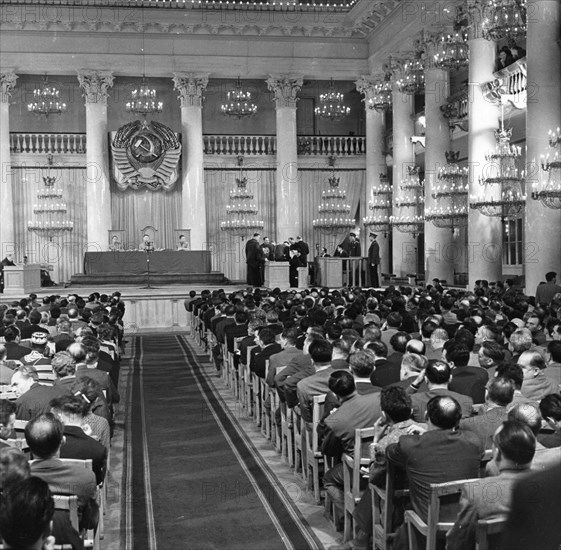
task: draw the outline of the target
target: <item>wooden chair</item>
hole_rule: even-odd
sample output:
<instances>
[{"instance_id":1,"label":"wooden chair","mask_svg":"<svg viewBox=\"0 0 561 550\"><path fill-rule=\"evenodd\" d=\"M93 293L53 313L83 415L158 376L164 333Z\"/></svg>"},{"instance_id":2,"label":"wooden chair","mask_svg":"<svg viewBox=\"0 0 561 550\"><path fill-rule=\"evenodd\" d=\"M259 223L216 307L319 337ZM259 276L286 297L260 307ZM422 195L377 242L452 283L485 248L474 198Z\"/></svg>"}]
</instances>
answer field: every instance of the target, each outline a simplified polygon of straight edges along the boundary
<instances>
[{"instance_id":1,"label":"wooden chair","mask_svg":"<svg viewBox=\"0 0 561 550\"><path fill-rule=\"evenodd\" d=\"M372 500L373 528L374 549L379 550L387 550L391 548L391 544L397 525L393 524L395 505L398 499L408 498L409 492L407 488L396 488L396 468L389 462L387 466L385 488L380 488L370 484L370 488Z\"/></svg>"},{"instance_id":2,"label":"wooden chair","mask_svg":"<svg viewBox=\"0 0 561 550\"><path fill-rule=\"evenodd\" d=\"M247 394L248 410L252 412L255 424L258 425L261 421L260 399L257 399L259 390L259 380L256 374L251 372L250 369L251 352L256 346L248 346L247 350L245 370L245 375L247 382Z\"/></svg>"},{"instance_id":3,"label":"wooden chair","mask_svg":"<svg viewBox=\"0 0 561 550\"><path fill-rule=\"evenodd\" d=\"M417 533L423 534L426 539L425 550L435 550L438 536L443 536L454 524L459 508L459 502L462 490L466 484L479 483L480 479L469 479L429 485L429 504L427 521L422 520L414 510L405 511L405 523L408 529L409 541L409 550L420 550L417 539Z\"/></svg>"},{"instance_id":4,"label":"wooden chair","mask_svg":"<svg viewBox=\"0 0 561 550\"><path fill-rule=\"evenodd\" d=\"M231 358L231 374L232 384L236 386L237 396L238 399L242 408L247 410L246 389L246 380L243 368L241 362L238 362L238 368L235 367L235 357L238 353L240 343L243 339L243 337L235 337L233 346L234 352Z\"/></svg>"},{"instance_id":5,"label":"wooden chair","mask_svg":"<svg viewBox=\"0 0 561 550\"><path fill-rule=\"evenodd\" d=\"M476 550L490 550L490 548L495 548L499 542L500 536L503 532L506 525L507 519L506 515L501 517L483 520L479 520L478 523L476 533Z\"/></svg>"},{"instance_id":6,"label":"wooden chair","mask_svg":"<svg viewBox=\"0 0 561 550\"><path fill-rule=\"evenodd\" d=\"M269 394L269 388L266 383L266 378L269 367L269 360L266 360L265 367L265 378L258 377L259 387L259 396L258 396L261 401L261 432L264 437L268 439L272 439L271 426L271 417L267 415L267 411L265 405L266 399Z\"/></svg>"},{"instance_id":7,"label":"wooden chair","mask_svg":"<svg viewBox=\"0 0 561 550\"><path fill-rule=\"evenodd\" d=\"M42 385L48 386L52 386L56 380L56 376L52 369L51 365L36 365L35 368L38 374L38 383Z\"/></svg>"},{"instance_id":8,"label":"wooden chair","mask_svg":"<svg viewBox=\"0 0 561 550\"><path fill-rule=\"evenodd\" d=\"M324 466L324 458L319 447L317 429L320 421L323 416L323 412L326 396L326 394L313 396L313 419L311 425L303 427L306 432L306 454L305 459L307 475L307 484L308 488L313 494L317 504L321 504L320 487L320 466Z\"/></svg>"},{"instance_id":9,"label":"wooden chair","mask_svg":"<svg viewBox=\"0 0 561 550\"><path fill-rule=\"evenodd\" d=\"M300 475L305 480L307 479L306 454L306 428L299 412L295 409L289 409L292 414L293 419L294 437L294 471L295 475Z\"/></svg>"},{"instance_id":10,"label":"wooden chair","mask_svg":"<svg viewBox=\"0 0 561 550\"><path fill-rule=\"evenodd\" d=\"M344 542L351 540L356 534L356 527L353 520L353 513L357 504L360 500L362 493L360 486L361 480L364 476L361 469L366 468L366 472L370 463L369 443L373 441L374 437L374 427L359 429L355 429L354 454L352 457L347 454L343 454L344 496Z\"/></svg>"}]
</instances>

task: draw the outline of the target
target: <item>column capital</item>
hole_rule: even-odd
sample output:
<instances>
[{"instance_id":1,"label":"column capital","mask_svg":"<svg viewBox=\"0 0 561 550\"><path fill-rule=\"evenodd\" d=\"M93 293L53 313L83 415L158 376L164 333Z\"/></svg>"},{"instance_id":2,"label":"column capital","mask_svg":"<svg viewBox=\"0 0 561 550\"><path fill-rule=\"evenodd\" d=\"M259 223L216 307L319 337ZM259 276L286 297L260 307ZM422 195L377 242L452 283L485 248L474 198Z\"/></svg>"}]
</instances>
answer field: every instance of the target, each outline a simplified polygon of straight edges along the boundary
<instances>
[{"instance_id":1,"label":"column capital","mask_svg":"<svg viewBox=\"0 0 561 550\"><path fill-rule=\"evenodd\" d=\"M179 91L180 95L178 97L181 103L181 107L193 106L197 106L201 107L204 96L204 92L208 84L209 74L203 74L187 73L179 72L174 72L173 83L174 81L174 89Z\"/></svg>"},{"instance_id":2,"label":"column capital","mask_svg":"<svg viewBox=\"0 0 561 550\"><path fill-rule=\"evenodd\" d=\"M298 100L297 95L303 84L303 77L291 77L287 75L281 75L277 76L271 75L266 81L269 90L274 93L277 108L282 107L296 107L296 103Z\"/></svg>"},{"instance_id":3,"label":"column capital","mask_svg":"<svg viewBox=\"0 0 561 550\"><path fill-rule=\"evenodd\" d=\"M18 77L13 70L8 69L0 71L0 103L9 103L10 98Z\"/></svg>"},{"instance_id":4,"label":"column capital","mask_svg":"<svg viewBox=\"0 0 561 550\"><path fill-rule=\"evenodd\" d=\"M467 0L467 11L469 24L467 28L468 32L468 39L471 40L481 38L483 38L482 31L482 22L484 18L484 6L480 0Z\"/></svg>"},{"instance_id":5,"label":"column capital","mask_svg":"<svg viewBox=\"0 0 561 550\"><path fill-rule=\"evenodd\" d=\"M78 78L80 87L83 89L83 94L86 104L91 103L96 103L107 104L107 99L109 95L108 89L113 86L114 77L111 71L78 70Z\"/></svg>"}]
</instances>

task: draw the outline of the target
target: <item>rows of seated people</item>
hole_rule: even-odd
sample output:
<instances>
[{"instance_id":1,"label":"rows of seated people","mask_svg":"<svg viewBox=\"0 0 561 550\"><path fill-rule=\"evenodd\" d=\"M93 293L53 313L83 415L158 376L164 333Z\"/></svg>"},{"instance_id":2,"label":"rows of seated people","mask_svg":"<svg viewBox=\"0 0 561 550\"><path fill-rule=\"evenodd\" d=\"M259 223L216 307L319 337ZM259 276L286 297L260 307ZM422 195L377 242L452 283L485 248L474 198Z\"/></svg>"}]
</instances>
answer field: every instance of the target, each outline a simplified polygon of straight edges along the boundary
<instances>
[{"instance_id":1,"label":"rows of seated people","mask_svg":"<svg viewBox=\"0 0 561 550\"><path fill-rule=\"evenodd\" d=\"M98 549L103 527L104 483L109 466L110 449L114 426L114 408L120 399L118 389L120 362L124 344L123 319L125 308L118 291L110 297L94 293L85 300L75 293L66 297L48 296L39 303L34 295L8 306L0 306L0 473L0 540L5 548L65 548L79 550L90 545Z\"/></svg>"},{"instance_id":2,"label":"rows of seated people","mask_svg":"<svg viewBox=\"0 0 561 550\"><path fill-rule=\"evenodd\" d=\"M199 297L193 292L185 302L198 342L208 347L218 374L232 368L235 380L247 380L246 371L259 378L265 392L251 388L252 402L247 404L249 414L261 407L271 418L273 436L284 445L283 424L289 417L294 442L298 431L317 442L323 465L320 487L311 488L328 502L336 528L352 522L343 542L332 550L372 548L425 548L423 529L407 528L417 521L427 523L432 485L462 481L461 501L456 500L450 527L426 548L475 549L478 521L517 513L517 519L508 530L507 548L558 548L561 541L559 523L561 452L561 294L547 304L537 304L508 285L498 285L496 290L477 288L474 292L440 287L330 290L318 288L289 292L259 289L235 292L203 291ZM382 537L375 536L373 490L386 487L389 468L404 490ZM363 468L356 505L346 514L345 463L365 458L368 468ZM543 488L547 503L541 504L535 493L531 504L511 497L517 486L522 494ZM297 469L302 446L294 445L283 454ZM354 449L358 433L370 433L365 449ZM468 480L483 478L467 491ZM530 477L545 472L547 482ZM236 394L243 398L244 389L236 388ZM533 517L531 524L519 519Z\"/></svg>"}]
</instances>

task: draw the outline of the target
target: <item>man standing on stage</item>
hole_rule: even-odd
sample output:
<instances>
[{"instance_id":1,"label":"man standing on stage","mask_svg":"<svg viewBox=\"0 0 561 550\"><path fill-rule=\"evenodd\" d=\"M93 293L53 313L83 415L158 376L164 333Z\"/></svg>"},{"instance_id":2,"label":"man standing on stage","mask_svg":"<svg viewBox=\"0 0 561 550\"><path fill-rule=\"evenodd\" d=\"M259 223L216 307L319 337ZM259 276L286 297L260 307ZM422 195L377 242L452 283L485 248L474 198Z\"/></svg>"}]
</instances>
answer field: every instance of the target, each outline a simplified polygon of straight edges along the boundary
<instances>
[{"instance_id":1,"label":"man standing on stage","mask_svg":"<svg viewBox=\"0 0 561 550\"><path fill-rule=\"evenodd\" d=\"M13 254L7 254L5 258L4 257L0 263L0 292L3 292L4 281L3 280L4 271L4 267L12 266L16 265L13 260Z\"/></svg>"},{"instance_id":2,"label":"man standing on stage","mask_svg":"<svg viewBox=\"0 0 561 550\"><path fill-rule=\"evenodd\" d=\"M368 261L370 280L370 286L377 288L379 287L378 271L378 267L380 260L379 245L376 240L377 234L371 232L369 235L370 239L370 245L368 251Z\"/></svg>"},{"instance_id":3,"label":"man standing on stage","mask_svg":"<svg viewBox=\"0 0 561 550\"><path fill-rule=\"evenodd\" d=\"M255 233L252 238L246 244L245 250L247 267L247 284L252 286L259 287L263 286L263 280L264 262L265 262L263 250L259 242L260 237L260 233Z\"/></svg>"}]
</instances>

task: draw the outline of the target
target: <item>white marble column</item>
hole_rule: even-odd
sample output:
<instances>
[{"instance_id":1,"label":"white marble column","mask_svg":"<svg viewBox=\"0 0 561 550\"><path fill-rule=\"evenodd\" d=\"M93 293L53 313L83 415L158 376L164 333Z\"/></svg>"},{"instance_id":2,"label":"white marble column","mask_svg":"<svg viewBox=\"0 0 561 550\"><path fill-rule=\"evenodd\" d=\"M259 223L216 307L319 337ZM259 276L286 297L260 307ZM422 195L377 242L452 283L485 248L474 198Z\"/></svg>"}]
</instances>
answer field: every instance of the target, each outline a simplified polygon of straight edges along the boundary
<instances>
[{"instance_id":1,"label":"white marble column","mask_svg":"<svg viewBox=\"0 0 561 550\"><path fill-rule=\"evenodd\" d=\"M10 146L9 104L12 92L18 78L14 71L10 70L1 70L0 75L0 185L0 254L3 259L5 254L15 252L16 245L15 241L14 208L12 193L11 161Z\"/></svg>"},{"instance_id":2,"label":"white marble column","mask_svg":"<svg viewBox=\"0 0 561 550\"><path fill-rule=\"evenodd\" d=\"M297 142L296 111L297 95L304 81L301 77L281 76L271 76L267 81L268 89L274 93L276 104L277 165L276 182L276 240L281 241L300 235L302 231L301 220L301 206L299 196L299 189L297 160Z\"/></svg>"},{"instance_id":3,"label":"white marble column","mask_svg":"<svg viewBox=\"0 0 561 550\"><path fill-rule=\"evenodd\" d=\"M83 90L86 110L87 176L86 208L87 216L87 248L99 250L106 250L108 245L108 232L112 227L110 191L110 176L108 158L108 147L107 100L114 78L110 71L79 70L78 75L79 85Z\"/></svg>"},{"instance_id":4,"label":"white marble column","mask_svg":"<svg viewBox=\"0 0 561 550\"><path fill-rule=\"evenodd\" d=\"M425 71L425 115L426 125L425 134L426 138L425 161L425 210L432 209L439 204L432 196L433 189L438 185L438 171L447 164L445 154L450 148L450 133L447 120L443 116L440 107L445 101L449 94L449 76L447 71L434 67L430 60L429 54L428 66ZM430 283L434 277L445 280L451 285L454 281L454 252L451 248L453 244L453 233L451 229L437 227L430 221L426 221L425 226L425 282Z\"/></svg>"},{"instance_id":5,"label":"white marble column","mask_svg":"<svg viewBox=\"0 0 561 550\"><path fill-rule=\"evenodd\" d=\"M414 134L414 96L400 92L394 83L393 96L393 107L392 111L393 125L393 215L398 216L401 209L395 206L395 200L401 192L400 188L402 180L406 178L408 173L407 168L415 166L415 159L414 146L410 139ZM408 273L417 273L417 255L424 252L417 250L417 238L407 233L403 233L394 228L392 232L392 241L393 272L399 277L405 277Z\"/></svg>"},{"instance_id":6,"label":"white marble column","mask_svg":"<svg viewBox=\"0 0 561 550\"><path fill-rule=\"evenodd\" d=\"M356 82L357 90L363 94L365 98L366 122L366 179L365 194L362 200L364 217L369 217L374 213L367 207L372 197L372 192L380 183L380 175L387 173L385 153L385 133L386 129L385 118L385 111L378 111L368 106L375 93L375 84L384 77L377 78L370 76L362 76ZM381 273L389 273L389 241L388 236L378 232L377 242L380 248L380 265ZM366 248L361 252L367 256L369 243L366 233L362 240Z\"/></svg>"},{"instance_id":7,"label":"white marble column","mask_svg":"<svg viewBox=\"0 0 561 550\"><path fill-rule=\"evenodd\" d=\"M479 184L479 177L485 174L486 153L495 150L496 142L494 133L499 124L499 108L484 96L481 85L493 80L495 49L495 43L478 36L469 39L470 54L469 75L469 129L468 138L469 196L476 195L480 198L485 191L487 198L501 196L498 184L486 189ZM468 215L468 243L466 251L469 276L469 287L473 288L476 280L481 279L492 281L500 280L502 276L502 232L501 219L497 217L489 217L482 214L477 210L470 209Z\"/></svg>"},{"instance_id":8,"label":"white marble column","mask_svg":"<svg viewBox=\"0 0 561 550\"><path fill-rule=\"evenodd\" d=\"M547 180L548 174L539 167L541 155L545 155L550 149L548 143L548 130L554 130L561 125L561 89L559 80L561 72L560 33L561 23L561 5L558 0L534 0L530 5L534 8L528 18L527 45L527 76L530 89L534 90L535 94L528 98L526 120L527 170L528 175L524 249L525 255L524 265L526 294L534 296L539 281L545 281L545 274L550 271L558 272L558 282L561 275L561 249L558 237L561 233L561 216L559 210L552 210L531 199L532 183L537 183L534 189L539 190Z\"/></svg>"},{"instance_id":9,"label":"white marble column","mask_svg":"<svg viewBox=\"0 0 561 550\"><path fill-rule=\"evenodd\" d=\"M208 83L208 74L180 73L174 73L174 88L180 92L179 98L181 102L182 152L182 228L191 230L191 249L196 250L205 250L207 246L206 212L204 178L204 160L202 114L202 99Z\"/></svg>"}]
</instances>

